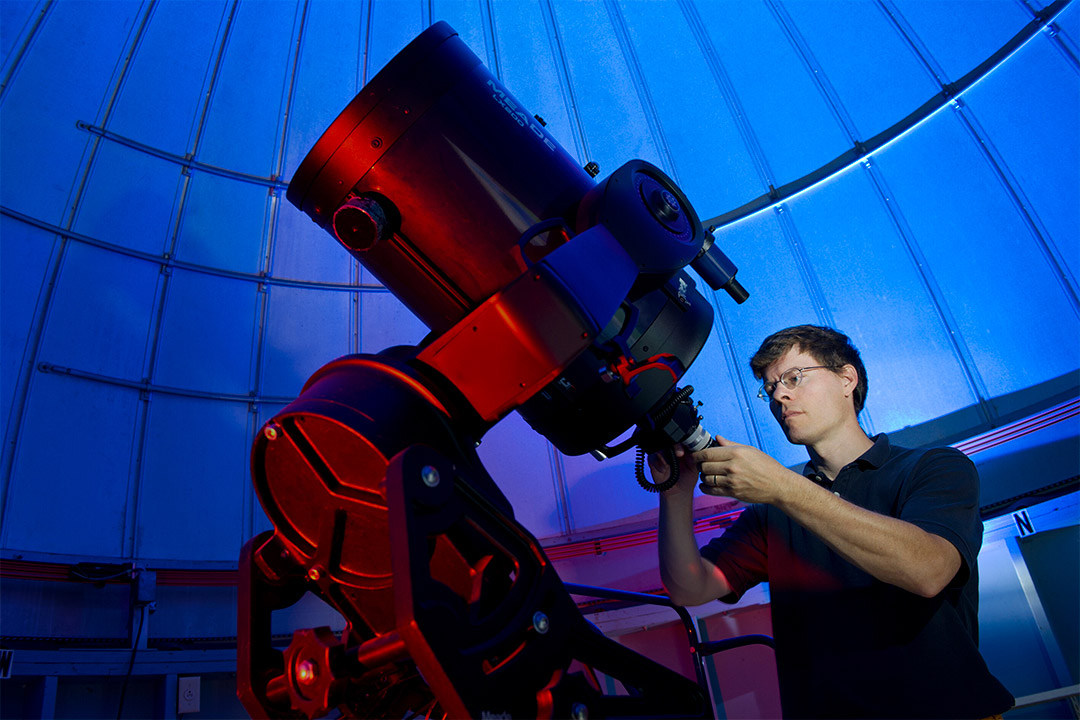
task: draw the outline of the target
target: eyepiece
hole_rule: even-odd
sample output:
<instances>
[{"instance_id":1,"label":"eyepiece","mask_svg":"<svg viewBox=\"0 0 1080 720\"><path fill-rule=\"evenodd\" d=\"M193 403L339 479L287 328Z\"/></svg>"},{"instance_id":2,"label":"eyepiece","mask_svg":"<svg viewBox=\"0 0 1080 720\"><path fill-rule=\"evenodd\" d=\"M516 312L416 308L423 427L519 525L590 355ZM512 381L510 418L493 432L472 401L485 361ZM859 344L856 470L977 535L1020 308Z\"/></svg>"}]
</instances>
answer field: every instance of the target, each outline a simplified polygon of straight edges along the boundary
<instances>
[{"instance_id":1,"label":"eyepiece","mask_svg":"<svg viewBox=\"0 0 1080 720\"><path fill-rule=\"evenodd\" d=\"M715 243L711 232L707 232L705 242L702 251L691 263L691 267L708 283L713 290L723 289L739 304L743 303L750 295L735 277L738 269L734 264Z\"/></svg>"},{"instance_id":2,"label":"eyepiece","mask_svg":"<svg viewBox=\"0 0 1080 720\"><path fill-rule=\"evenodd\" d=\"M698 423L684 438L678 440L692 452L696 452L713 445L713 438L709 432Z\"/></svg>"}]
</instances>

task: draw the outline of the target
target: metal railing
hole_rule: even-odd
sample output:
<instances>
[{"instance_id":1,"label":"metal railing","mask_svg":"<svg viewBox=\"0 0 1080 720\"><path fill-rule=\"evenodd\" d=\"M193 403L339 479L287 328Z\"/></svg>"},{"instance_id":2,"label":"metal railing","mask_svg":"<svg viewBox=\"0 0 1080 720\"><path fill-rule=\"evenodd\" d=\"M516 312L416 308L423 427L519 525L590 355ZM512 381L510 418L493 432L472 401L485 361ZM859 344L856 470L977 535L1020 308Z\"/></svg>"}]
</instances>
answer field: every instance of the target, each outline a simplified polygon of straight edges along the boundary
<instances>
[{"instance_id":1,"label":"metal railing","mask_svg":"<svg viewBox=\"0 0 1080 720\"><path fill-rule=\"evenodd\" d=\"M705 657L721 652L745 646L759 644L775 649L773 638L767 635L753 634L713 641L702 642L690 613L683 607L675 605L667 596L597 587L572 583L563 583L566 590L573 595L621 601L634 605L650 605L670 608L677 614L685 629L695 672L698 683L707 697L711 697L709 684L704 662Z\"/></svg>"}]
</instances>

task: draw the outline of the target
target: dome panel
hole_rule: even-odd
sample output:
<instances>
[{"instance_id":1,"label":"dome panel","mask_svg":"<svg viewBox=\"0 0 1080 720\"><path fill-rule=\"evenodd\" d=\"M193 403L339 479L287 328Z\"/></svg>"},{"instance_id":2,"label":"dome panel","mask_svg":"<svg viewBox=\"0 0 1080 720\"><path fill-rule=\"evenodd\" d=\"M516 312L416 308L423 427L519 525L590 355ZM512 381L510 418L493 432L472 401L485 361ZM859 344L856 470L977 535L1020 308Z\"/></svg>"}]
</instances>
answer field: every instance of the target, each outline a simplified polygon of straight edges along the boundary
<instances>
[{"instance_id":1,"label":"dome panel","mask_svg":"<svg viewBox=\"0 0 1080 720\"><path fill-rule=\"evenodd\" d=\"M642 490L634 479L634 452L628 452L600 463L590 455L564 457L564 470L574 522L577 528L589 528L599 525L612 524L629 517L633 517L642 513L655 512L657 503L656 495Z\"/></svg>"},{"instance_id":2,"label":"dome panel","mask_svg":"<svg viewBox=\"0 0 1080 720\"><path fill-rule=\"evenodd\" d=\"M10 485L4 519L3 537L4 547L78 556L124 557L129 555L125 540L131 506L131 470L133 466L134 439L141 415L139 390L39 370L32 379L32 399L26 411L12 473L23 480Z\"/></svg>"},{"instance_id":3,"label":"dome panel","mask_svg":"<svg viewBox=\"0 0 1080 720\"><path fill-rule=\"evenodd\" d=\"M597 161L604 177L631 158L643 159L661 167L665 166L644 118L639 92L635 86L611 21L601 3L553 2L564 54L584 130L588 157L586 161Z\"/></svg>"},{"instance_id":4,"label":"dome panel","mask_svg":"<svg viewBox=\"0 0 1080 720\"><path fill-rule=\"evenodd\" d=\"M154 384L176 388L246 397L253 386L252 371L255 343L254 330L257 326L260 299L257 283L233 280L174 268L170 276L155 363Z\"/></svg>"},{"instance_id":5,"label":"dome panel","mask_svg":"<svg viewBox=\"0 0 1080 720\"><path fill-rule=\"evenodd\" d=\"M497 29L488 13L495 11L491 3L486 8L482 6L482 0L434 0L430 3L431 11L430 17L425 19L425 25L442 20L450 24L469 47L493 73L492 62L495 58L488 44L488 38L493 33L497 33Z\"/></svg>"},{"instance_id":6,"label":"dome panel","mask_svg":"<svg viewBox=\"0 0 1080 720\"><path fill-rule=\"evenodd\" d=\"M325 130L363 86L364 56L361 46L365 39L365 4L346 1L309 3L304 15L299 58L289 102L289 117L283 177L290 179L303 159ZM302 216L289 206L286 214Z\"/></svg>"},{"instance_id":7,"label":"dome panel","mask_svg":"<svg viewBox=\"0 0 1080 720\"><path fill-rule=\"evenodd\" d=\"M99 144L72 230L94 239L139 252L162 256L169 251L172 242L174 205L182 189L182 176L176 164L106 140Z\"/></svg>"},{"instance_id":8,"label":"dome panel","mask_svg":"<svg viewBox=\"0 0 1080 720\"><path fill-rule=\"evenodd\" d=\"M832 115L823 96L813 82L802 61L765 3L701 3L697 6L714 44L718 49L739 100L768 164L767 182L778 187L810 172L847 150L851 144Z\"/></svg>"},{"instance_id":9,"label":"dome panel","mask_svg":"<svg viewBox=\"0 0 1080 720\"><path fill-rule=\"evenodd\" d=\"M564 488L560 487L561 456L515 412L502 419L486 435L476 451L493 479L513 505L516 519L537 537L560 536L574 529L573 519L564 515L568 511Z\"/></svg>"},{"instance_id":10,"label":"dome panel","mask_svg":"<svg viewBox=\"0 0 1080 720\"><path fill-rule=\"evenodd\" d=\"M268 213L271 209L271 190L266 186L243 182L206 173L193 173L182 200L180 232L175 252L176 259L187 263L257 276L264 267L265 260Z\"/></svg>"},{"instance_id":11,"label":"dome panel","mask_svg":"<svg viewBox=\"0 0 1080 720\"><path fill-rule=\"evenodd\" d=\"M919 42L929 51L931 61L946 74L940 79L944 83L958 80L1001 47L1033 18L1022 4L1009 0L983 0L977 10L972 5L967 12L957 12L958 8L966 8L962 5L934 0L893 0L893 5L914 32Z\"/></svg>"},{"instance_id":12,"label":"dome panel","mask_svg":"<svg viewBox=\"0 0 1080 720\"><path fill-rule=\"evenodd\" d=\"M336 358L349 353L352 333L348 325L351 301L349 293L278 286L270 287L264 326L264 336L261 340L262 364L261 382L262 394L280 397L296 397L309 377L320 367Z\"/></svg>"},{"instance_id":13,"label":"dome panel","mask_svg":"<svg viewBox=\"0 0 1080 720\"><path fill-rule=\"evenodd\" d=\"M282 2L267 3L237 3L227 31L224 54L211 82L211 98L205 128L201 128L196 152L198 160L230 170L266 177L277 172L282 130L287 107L287 94L293 70L294 35L298 28L301 6Z\"/></svg>"},{"instance_id":14,"label":"dome panel","mask_svg":"<svg viewBox=\"0 0 1080 720\"><path fill-rule=\"evenodd\" d=\"M359 336L357 347L364 353L376 353L388 347L399 345L417 345L428 333L428 328L393 295L385 291L370 291L361 293L353 298L359 305ZM346 318L341 318L341 326L345 329ZM349 323L354 327L356 323Z\"/></svg>"},{"instance_id":15,"label":"dome panel","mask_svg":"<svg viewBox=\"0 0 1080 720\"><path fill-rule=\"evenodd\" d=\"M368 82L402 49L431 23L438 18L424 17L425 11L430 11L431 4L391 2L374 2L369 4L369 12L366 26L360 30L364 33L363 40L367 46L363 59L363 70L360 87Z\"/></svg>"},{"instance_id":16,"label":"dome panel","mask_svg":"<svg viewBox=\"0 0 1080 720\"><path fill-rule=\"evenodd\" d=\"M1075 6L1070 4L1055 18L1054 23L1056 32L1064 32L1066 36L1062 38L1063 44L1070 44L1075 48L1078 37L1080 39L1080 11L1077 11Z\"/></svg>"},{"instance_id":17,"label":"dome panel","mask_svg":"<svg viewBox=\"0 0 1080 720\"><path fill-rule=\"evenodd\" d=\"M547 124L546 128L565 150L583 166L587 161L584 154L576 103L571 101L573 88L566 86L556 40L557 34L545 21L545 12L538 2L495 3L492 8L497 37L498 76L529 111L541 116Z\"/></svg>"},{"instance_id":18,"label":"dome panel","mask_svg":"<svg viewBox=\"0 0 1080 720\"><path fill-rule=\"evenodd\" d=\"M10 0L0 4L0 56L6 66L14 54L18 52L24 39L37 15L35 9L37 2L33 0Z\"/></svg>"},{"instance_id":19,"label":"dome panel","mask_svg":"<svg viewBox=\"0 0 1080 720\"><path fill-rule=\"evenodd\" d=\"M142 465L138 504L136 556L178 560L235 561L245 540L244 501L250 475L245 445L252 442L247 402L226 402L191 398L155 393L150 404L145 455Z\"/></svg>"},{"instance_id":20,"label":"dome panel","mask_svg":"<svg viewBox=\"0 0 1080 720\"><path fill-rule=\"evenodd\" d=\"M742 204L768 190L755 168L715 76L720 71L715 51L695 9L687 4L683 12L658 15L649 3L628 3L621 7L640 62L640 70L648 88L654 114L664 142L662 156L668 171L686 194L702 219Z\"/></svg>"},{"instance_id":21,"label":"dome panel","mask_svg":"<svg viewBox=\"0 0 1080 720\"><path fill-rule=\"evenodd\" d=\"M0 170L4 178L4 205L54 223L63 222L70 194L77 185L80 160L90 141L89 135L76 127L76 122L94 123L108 99L113 70L135 21L138 7L135 3L117 2L108 13L101 13L96 3L63 3L51 5L44 21L33 38L31 51L21 56L17 67L7 67L14 57L5 58L4 74L15 71L2 92L4 107L20 107L19 113L5 113L3 124L3 151L0 155Z\"/></svg>"},{"instance_id":22,"label":"dome panel","mask_svg":"<svg viewBox=\"0 0 1080 720\"><path fill-rule=\"evenodd\" d=\"M286 201L281 191L276 198L272 277L308 282L350 284L356 274L357 263L333 237Z\"/></svg>"},{"instance_id":23,"label":"dome panel","mask_svg":"<svg viewBox=\"0 0 1080 720\"><path fill-rule=\"evenodd\" d=\"M181 3L159 3L152 6L148 22L125 74L116 106L107 122L110 131L161 150L182 156L192 149L203 111L219 43L228 19L228 4L222 0L205 0L197 4ZM177 42L177 30L183 27L183 42Z\"/></svg>"},{"instance_id":24,"label":"dome panel","mask_svg":"<svg viewBox=\"0 0 1080 720\"><path fill-rule=\"evenodd\" d=\"M978 85L965 95L965 101L997 154L1003 170L1013 176L1019 190L1037 228L1056 248L1058 258L1071 274L1074 293L1080 274L1080 176L1080 133L1074 131L1080 126L1080 86L1077 82L1077 67L1069 63L1043 33L1018 52L1022 61L1006 63L986 82ZM1077 18L1080 12L1074 5L1061 14ZM1011 98L1010 102L999 102L1002 96Z\"/></svg>"},{"instance_id":25,"label":"dome panel","mask_svg":"<svg viewBox=\"0 0 1080 720\"><path fill-rule=\"evenodd\" d=\"M53 293L39 359L50 364L137 382L145 377L149 332L153 321L161 273L157 264L75 242L67 246L58 283Z\"/></svg>"},{"instance_id":26,"label":"dome panel","mask_svg":"<svg viewBox=\"0 0 1080 720\"><path fill-rule=\"evenodd\" d=\"M3 352L0 352L0 414L9 429L19 409L14 405L15 392L27 367L32 367L34 347L32 341L32 332L54 260L54 254L61 244L57 236L5 216L0 216L0 295L3 320L0 324Z\"/></svg>"},{"instance_id":27,"label":"dome panel","mask_svg":"<svg viewBox=\"0 0 1080 720\"><path fill-rule=\"evenodd\" d=\"M826 3L789 2L784 5L831 86L857 131L857 139L865 140L885 130L938 92L940 87L922 65L878 4L852 0L831 0Z\"/></svg>"},{"instance_id":28,"label":"dome panel","mask_svg":"<svg viewBox=\"0 0 1080 720\"><path fill-rule=\"evenodd\" d=\"M1076 369L1076 343L1061 343L1061 321L1075 322L1077 310L1065 299L1044 258L1016 210L954 110L933 117L916 132L880 155L880 166L901 208L920 208L908 220L914 236L927 257L931 271L938 280L990 397L1014 392Z\"/></svg>"}]
</instances>

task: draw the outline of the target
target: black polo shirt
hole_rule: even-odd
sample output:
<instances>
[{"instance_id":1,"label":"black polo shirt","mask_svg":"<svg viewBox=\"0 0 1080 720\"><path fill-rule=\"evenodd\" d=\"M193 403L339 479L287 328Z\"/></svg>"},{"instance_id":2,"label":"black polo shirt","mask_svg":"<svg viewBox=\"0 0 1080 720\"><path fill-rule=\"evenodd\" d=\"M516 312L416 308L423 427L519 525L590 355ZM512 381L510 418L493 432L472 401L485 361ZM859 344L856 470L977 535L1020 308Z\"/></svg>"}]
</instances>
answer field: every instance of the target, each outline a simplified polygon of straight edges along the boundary
<instances>
[{"instance_id":1,"label":"black polo shirt","mask_svg":"<svg viewBox=\"0 0 1080 720\"><path fill-rule=\"evenodd\" d=\"M962 567L948 587L930 600L876 579L839 556L815 536L771 505L751 505L726 532L703 547L700 553L722 570L734 592L721 600L732 603L758 582L769 581L776 657L783 711L786 718L981 718L1005 711L1013 705L1012 695L990 674L978 650L978 584L977 561L983 530L978 510L979 480L975 466L962 452L949 448L915 450L892 446L883 433L865 454L841 470L829 489L845 500L872 511L907 521L954 544L962 557Z\"/></svg>"}]
</instances>

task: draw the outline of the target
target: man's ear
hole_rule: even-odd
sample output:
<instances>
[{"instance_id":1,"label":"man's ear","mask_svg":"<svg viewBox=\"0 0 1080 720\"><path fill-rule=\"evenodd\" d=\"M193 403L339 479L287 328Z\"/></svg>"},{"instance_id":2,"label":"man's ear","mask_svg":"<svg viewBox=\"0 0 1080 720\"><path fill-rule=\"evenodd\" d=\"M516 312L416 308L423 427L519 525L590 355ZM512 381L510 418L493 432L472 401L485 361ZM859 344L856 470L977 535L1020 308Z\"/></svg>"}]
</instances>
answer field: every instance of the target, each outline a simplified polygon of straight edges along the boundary
<instances>
[{"instance_id":1,"label":"man's ear","mask_svg":"<svg viewBox=\"0 0 1080 720\"><path fill-rule=\"evenodd\" d=\"M849 397L853 395L859 380L859 374L852 364L846 364L840 368L840 375L844 382L845 397Z\"/></svg>"}]
</instances>

